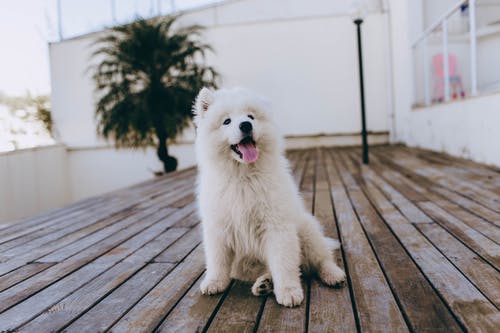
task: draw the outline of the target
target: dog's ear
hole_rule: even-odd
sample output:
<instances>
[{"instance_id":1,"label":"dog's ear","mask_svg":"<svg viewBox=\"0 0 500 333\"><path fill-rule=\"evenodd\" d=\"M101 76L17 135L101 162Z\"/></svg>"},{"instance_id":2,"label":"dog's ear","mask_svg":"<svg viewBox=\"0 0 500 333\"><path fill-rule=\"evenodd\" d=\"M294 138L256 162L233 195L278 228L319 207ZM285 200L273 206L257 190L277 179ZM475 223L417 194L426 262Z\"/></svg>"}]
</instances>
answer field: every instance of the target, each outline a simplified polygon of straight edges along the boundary
<instances>
[{"instance_id":1,"label":"dog's ear","mask_svg":"<svg viewBox=\"0 0 500 333\"><path fill-rule=\"evenodd\" d=\"M194 108L194 112L195 116L200 117L202 117L204 113L208 110L209 106L213 103L214 97L214 92L211 90L205 87L203 87L196 98Z\"/></svg>"}]
</instances>

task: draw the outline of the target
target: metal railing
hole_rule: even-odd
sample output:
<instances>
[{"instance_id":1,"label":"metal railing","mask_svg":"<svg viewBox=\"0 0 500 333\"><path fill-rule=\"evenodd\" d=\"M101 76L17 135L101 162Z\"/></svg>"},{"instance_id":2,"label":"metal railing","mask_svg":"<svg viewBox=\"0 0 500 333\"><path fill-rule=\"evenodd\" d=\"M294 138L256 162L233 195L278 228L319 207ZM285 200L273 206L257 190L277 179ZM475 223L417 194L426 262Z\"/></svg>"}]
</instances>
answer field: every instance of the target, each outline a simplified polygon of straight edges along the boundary
<instances>
[{"instance_id":1,"label":"metal railing","mask_svg":"<svg viewBox=\"0 0 500 333\"><path fill-rule=\"evenodd\" d=\"M482 35L478 31L478 23L477 10L480 5L495 6L496 13L500 13L500 1L496 1L486 4L480 0L460 0L423 31L421 35L412 44L414 57L415 75L415 104L421 104L428 105L439 102L447 102L453 99L462 98L466 96L475 96L479 94L478 81L478 37ZM496 29L493 33L500 32L500 14L497 21L492 20ZM433 74L433 91L431 94L431 70ZM469 30L450 33L450 26L455 30ZM458 20L461 25L460 29L450 23L457 23ZM453 51L458 52L459 56L454 55ZM458 71L461 66L462 72ZM498 64L491 64L492 67ZM496 79L500 81L500 76Z\"/></svg>"}]
</instances>

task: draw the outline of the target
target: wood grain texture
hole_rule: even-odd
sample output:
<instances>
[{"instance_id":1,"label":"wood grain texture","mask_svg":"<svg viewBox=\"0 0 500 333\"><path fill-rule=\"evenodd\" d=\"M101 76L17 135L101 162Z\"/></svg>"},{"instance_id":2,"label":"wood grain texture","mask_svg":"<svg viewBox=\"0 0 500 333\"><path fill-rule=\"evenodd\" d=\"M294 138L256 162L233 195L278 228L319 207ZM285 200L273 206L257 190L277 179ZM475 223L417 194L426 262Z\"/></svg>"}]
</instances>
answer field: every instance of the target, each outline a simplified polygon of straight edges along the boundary
<instances>
[{"instance_id":1,"label":"wood grain texture","mask_svg":"<svg viewBox=\"0 0 500 333\"><path fill-rule=\"evenodd\" d=\"M346 154L339 154L343 163L339 163L341 174L347 186L349 195L371 244L375 251L390 285L412 331L423 332L434 332L438 331L457 332L462 332L460 327L420 270L388 227L383 219L383 215L378 215L377 207L372 205L364 192L367 185L363 176L364 167L350 160ZM416 225L429 225L427 224L417 223ZM349 165L349 171L344 167Z\"/></svg>"},{"instance_id":2,"label":"wood grain texture","mask_svg":"<svg viewBox=\"0 0 500 333\"><path fill-rule=\"evenodd\" d=\"M181 300L163 321L157 331L162 333L171 332L202 332L209 321L210 318L215 311L224 294L220 294L208 297L200 293L200 284L204 276L203 274Z\"/></svg>"},{"instance_id":3,"label":"wood grain texture","mask_svg":"<svg viewBox=\"0 0 500 333\"><path fill-rule=\"evenodd\" d=\"M339 172L339 161L333 156L334 167L327 169L330 176L332 196L335 204L339 227L353 291L360 326L362 331L379 332L391 331L398 332L409 332L407 326L375 255L369 243L348 197L346 188L342 182Z\"/></svg>"},{"instance_id":4,"label":"wood grain texture","mask_svg":"<svg viewBox=\"0 0 500 333\"><path fill-rule=\"evenodd\" d=\"M280 332L497 332L500 325L500 275L498 270L500 247L500 170L438 153L398 146L376 146L371 149L370 165L360 165L360 148L318 148L286 152L293 178L299 187L307 207L320 221L327 236L341 241L341 249L335 251L336 262L348 272L348 285L341 289L328 288L312 276L304 276L305 301L301 306L290 309L277 304L273 294L259 298L251 295L250 284L233 281L226 292L210 297L201 295L199 287L205 268L199 221L194 194L195 168L180 171L29 218L0 225L0 331L41 332L152 332Z\"/></svg>"},{"instance_id":5,"label":"wood grain texture","mask_svg":"<svg viewBox=\"0 0 500 333\"><path fill-rule=\"evenodd\" d=\"M79 316L93 305L97 301L124 282L131 276L141 269L160 252L186 233L186 229L172 228L150 241L115 265L101 274L73 293L62 299L24 326L21 328L26 331L54 331L59 329Z\"/></svg>"},{"instance_id":6,"label":"wood grain texture","mask_svg":"<svg viewBox=\"0 0 500 333\"><path fill-rule=\"evenodd\" d=\"M251 284L237 281L232 286L223 303L209 327L207 332L212 332L216 333L221 332L253 332L258 319L259 311L263 304L265 298L253 296L251 292Z\"/></svg>"},{"instance_id":7,"label":"wood grain texture","mask_svg":"<svg viewBox=\"0 0 500 333\"><path fill-rule=\"evenodd\" d=\"M316 278L311 281L310 291L308 328L310 332L353 332L357 330L356 325L349 288L347 285L342 288L331 288L324 285ZM330 185L325 162L331 168L331 159L325 160L325 152L321 151L318 156L319 160L316 175L316 179L314 207L314 214L322 225L326 236L338 240L339 238L330 191ZM339 267L345 268L341 249L334 251L334 256Z\"/></svg>"},{"instance_id":8,"label":"wood grain texture","mask_svg":"<svg viewBox=\"0 0 500 333\"><path fill-rule=\"evenodd\" d=\"M95 305L87 312L78 318L68 326L64 328L64 332L73 332L77 333L84 332L102 332L108 329L131 308L161 280L164 276L170 272L174 265L167 263L149 263L136 274Z\"/></svg>"},{"instance_id":9,"label":"wood grain texture","mask_svg":"<svg viewBox=\"0 0 500 333\"><path fill-rule=\"evenodd\" d=\"M386 222L430 282L463 325L470 331L493 332L500 323L500 313L469 281L466 277L441 254L397 209L390 210L386 209L382 214ZM367 192L377 206L387 206L388 200L377 186L367 186ZM382 181L376 174L368 170L364 173L368 179L374 183Z\"/></svg>"},{"instance_id":10,"label":"wood grain texture","mask_svg":"<svg viewBox=\"0 0 500 333\"><path fill-rule=\"evenodd\" d=\"M159 325L164 317L169 313L171 309L199 277L204 269L204 256L202 247L198 246L189 256L172 271L151 290L110 329L111 332L151 332Z\"/></svg>"}]
</instances>

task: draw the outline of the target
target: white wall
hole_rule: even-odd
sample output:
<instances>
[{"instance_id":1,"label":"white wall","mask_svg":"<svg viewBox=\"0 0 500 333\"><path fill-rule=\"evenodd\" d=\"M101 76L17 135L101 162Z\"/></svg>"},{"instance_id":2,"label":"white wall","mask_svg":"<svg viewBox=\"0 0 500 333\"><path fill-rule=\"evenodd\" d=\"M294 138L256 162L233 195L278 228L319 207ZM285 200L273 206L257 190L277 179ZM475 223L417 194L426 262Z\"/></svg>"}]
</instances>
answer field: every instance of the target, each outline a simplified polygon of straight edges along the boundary
<instances>
[{"instance_id":1,"label":"white wall","mask_svg":"<svg viewBox=\"0 0 500 333\"><path fill-rule=\"evenodd\" d=\"M21 150L0 154L0 222L26 217L47 210L62 206L72 201L69 192L65 147L58 145Z\"/></svg>"},{"instance_id":2,"label":"white wall","mask_svg":"<svg viewBox=\"0 0 500 333\"><path fill-rule=\"evenodd\" d=\"M322 133L335 134L359 132L360 125L359 104L359 91L355 27L347 13L348 7L345 3L336 3L329 1L316 1L308 5L298 1L290 1L285 7L282 0L268 1L247 0L193 12L183 18L185 24L200 23L207 25L206 38L217 52L209 57L209 62L221 72L224 86L245 86L270 98L285 135L314 135ZM62 141L70 147L98 146L104 143L96 137L94 114L93 83L87 70L90 65L91 43L100 35L92 34L87 36L50 45L50 54L52 69L54 120ZM383 46L387 39L385 14L375 13L368 16L363 26L368 127L372 131L388 131L388 106L387 63L388 51Z\"/></svg>"},{"instance_id":3,"label":"white wall","mask_svg":"<svg viewBox=\"0 0 500 333\"><path fill-rule=\"evenodd\" d=\"M413 99L413 73L410 34L410 25L412 21L413 13L409 4L412 0L387 0L390 13L390 26L389 31L390 35L391 69L393 91L392 95L393 99L394 117L395 124L392 142L405 142L408 128L411 124L409 120L409 115Z\"/></svg>"},{"instance_id":4,"label":"white wall","mask_svg":"<svg viewBox=\"0 0 500 333\"><path fill-rule=\"evenodd\" d=\"M409 118L410 124L405 142L409 145L435 150L493 165L500 166L500 132L497 127L500 122L500 93L473 98L462 101L446 103L424 108L417 108L410 112Z\"/></svg>"},{"instance_id":5,"label":"white wall","mask_svg":"<svg viewBox=\"0 0 500 333\"><path fill-rule=\"evenodd\" d=\"M157 157L154 149L150 148L143 150L137 150L123 149L117 150L112 147L102 147L100 148L75 148L68 151L69 184L71 191L71 197L74 201L101 194L150 179L154 176L154 171L160 171L164 169ZM191 166L195 164L193 147L192 144L179 144L171 147L169 152L175 156L183 156L179 161L178 169L182 169Z\"/></svg>"},{"instance_id":6,"label":"white wall","mask_svg":"<svg viewBox=\"0 0 500 333\"><path fill-rule=\"evenodd\" d=\"M325 134L332 143L331 136L360 133L359 88L355 27L349 15L350 3L325 0L306 2L299 0L242 0L186 13L181 20L181 24L202 24L206 26L205 37L216 51L207 60L221 73L224 86L245 86L258 92L270 99L284 135L303 136ZM153 170L161 169L153 150L142 151L114 150L97 136L94 115L94 85L89 68L95 60L90 60L91 44L102 34L96 33L50 45L53 115L55 126L61 142L68 146L71 194L75 200L150 178ZM369 132L387 132L389 128L390 97L387 29L387 16L379 11L380 0L369 0L369 14L363 26L363 36L366 100ZM193 132L189 132L180 139L184 144L171 146L172 154L178 158L181 168L195 163L192 146Z\"/></svg>"}]
</instances>

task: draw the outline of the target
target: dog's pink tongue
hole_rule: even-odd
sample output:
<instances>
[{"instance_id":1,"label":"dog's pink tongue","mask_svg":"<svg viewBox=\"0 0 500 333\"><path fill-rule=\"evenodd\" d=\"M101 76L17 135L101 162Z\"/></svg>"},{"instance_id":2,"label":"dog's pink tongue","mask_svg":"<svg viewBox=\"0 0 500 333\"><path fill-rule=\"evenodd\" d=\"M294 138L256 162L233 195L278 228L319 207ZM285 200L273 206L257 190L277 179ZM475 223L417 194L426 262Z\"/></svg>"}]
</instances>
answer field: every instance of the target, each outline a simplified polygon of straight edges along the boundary
<instances>
[{"instance_id":1,"label":"dog's pink tongue","mask_svg":"<svg viewBox=\"0 0 500 333\"><path fill-rule=\"evenodd\" d=\"M258 158L258 152L254 144L253 143L249 143L241 144L242 143L238 144L238 150L242 153L243 157L243 160L248 163L252 163L256 161Z\"/></svg>"}]
</instances>

